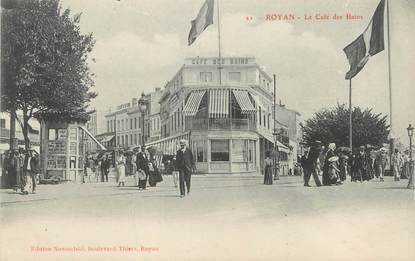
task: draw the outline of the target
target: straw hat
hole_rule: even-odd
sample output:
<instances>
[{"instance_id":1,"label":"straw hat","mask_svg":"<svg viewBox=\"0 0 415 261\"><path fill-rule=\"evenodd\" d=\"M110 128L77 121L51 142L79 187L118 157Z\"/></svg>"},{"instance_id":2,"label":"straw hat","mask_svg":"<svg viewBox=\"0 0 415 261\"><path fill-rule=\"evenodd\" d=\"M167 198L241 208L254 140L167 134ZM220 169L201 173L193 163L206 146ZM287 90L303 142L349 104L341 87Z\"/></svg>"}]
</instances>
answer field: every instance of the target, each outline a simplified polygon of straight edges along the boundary
<instances>
[{"instance_id":1,"label":"straw hat","mask_svg":"<svg viewBox=\"0 0 415 261\"><path fill-rule=\"evenodd\" d=\"M331 157L327 160L330 162L334 162L338 160L340 158L338 156L335 156Z\"/></svg>"}]
</instances>

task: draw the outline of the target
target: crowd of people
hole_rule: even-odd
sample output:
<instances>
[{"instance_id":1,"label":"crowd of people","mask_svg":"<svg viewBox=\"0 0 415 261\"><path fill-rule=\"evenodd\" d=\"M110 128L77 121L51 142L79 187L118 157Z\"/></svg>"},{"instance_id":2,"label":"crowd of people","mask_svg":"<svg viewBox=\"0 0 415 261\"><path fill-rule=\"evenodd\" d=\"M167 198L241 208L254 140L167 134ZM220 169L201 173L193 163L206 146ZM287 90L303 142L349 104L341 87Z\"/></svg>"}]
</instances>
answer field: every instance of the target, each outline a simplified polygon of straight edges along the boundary
<instances>
[{"instance_id":1,"label":"crowd of people","mask_svg":"<svg viewBox=\"0 0 415 261\"><path fill-rule=\"evenodd\" d=\"M156 187L158 183L163 181L162 168L166 174L172 175L175 188L179 185L180 189L180 196L183 197L190 192L191 174L195 169L195 165L192 152L187 146L187 140L180 140L180 148L176 153L176 155L166 156L163 161L156 160L156 154L154 149L143 146L139 146L132 150L123 150L117 151L113 164L108 156L99 156L95 159L91 156L87 156L84 173L88 177L94 176L96 181L101 177L101 182L108 182L108 174L111 166L114 168L116 176L115 177L117 187L125 186L126 180L126 176L133 175L135 180L135 185L140 191L145 190L149 187Z\"/></svg>"},{"instance_id":2,"label":"crowd of people","mask_svg":"<svg viewBox=\"0 0 415 261\"><path fill-rule=\"evenodd\" d=\"M309 149L305 151L300 160L304 175L304 186L309 187L309 181L312 175L317 187L318 186L342 185L349 175L352 182L362 182L377 179L383 183L386 168L390 165L395 182L409 177L409 151L405 151L402 155L397 148L391 157L391 162L389 162L388 150L385 148L376 149L369 145L359 147L357 152L353 153L348 147L341 147L337 148L335 143L330 143L325 150L320 141L315 141ZM321 182L319 177L321 174Z\"/></svg>"},{"instance_id":3,"label":"crowd of people","mask_svg":"<svg viewBox=\"0 0 415 261\"><path fill-rule=\"evenodd\" d=\"M39 180L38 176L40 172L39 165L39 155L36 151L32 150L27 150L21 149L15 149L8 151L2 155L2 184L4 187L13 189L16 193L20 193L24 195L31 193L36 193L36 185L38 184Z\"/></svg>"}]
</instances>

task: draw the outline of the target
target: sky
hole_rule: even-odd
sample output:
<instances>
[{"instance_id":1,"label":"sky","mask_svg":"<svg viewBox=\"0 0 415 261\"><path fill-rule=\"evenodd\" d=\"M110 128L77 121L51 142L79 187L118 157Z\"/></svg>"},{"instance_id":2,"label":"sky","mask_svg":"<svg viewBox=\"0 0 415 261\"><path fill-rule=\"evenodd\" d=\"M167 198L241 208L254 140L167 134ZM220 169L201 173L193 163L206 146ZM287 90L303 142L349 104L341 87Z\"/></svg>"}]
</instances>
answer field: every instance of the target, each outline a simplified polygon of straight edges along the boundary
<instances>
[{"instance_id":1,"label":"sky","mask_svg":"<svg viewBox=\"0 0 415 261\"><path fill-rule=\"evenodd\" d=\"M322 108L348 103L349 95L349 82L343 79L350 66L342 49L350 43L365 30L380 0L259 0L219 0L222 56L253 56L269 75L277 74L277 98L288 107L297 111L306 119ZM184 62L184 57L203 56L218 56L217 11L215 5L214 24L208 27L190 48L187 41L191 20L195 18L205 0L62 0L62 6L71 9L73 13L81 13L81 30L85 33L93 32L96 43L90 58L90 69L96 75L94 90L100 95L90 104L98 110L114 109L118 104L125 103L145 92L161 87L174 76ZM390 52L392 99L392 127L394 135L407 145L408 141L406 129L409 123L415 124L415 111L413 103L415 96L414 72L415 62L414 26L415 0L393 0L390 5ZM352 106L370 107L375 111L389 115L388 43L386 31L386 12L385 8L385 50L371 58L364 68L352 81ZM266 20L267 15L295 15L295 20ZM359 19L346 19L346 13L360 17ZM333 15L342 16L342 20L334 20ZM320 20L325 14L329 19ZM305 16L313 18L305 21Z\"/></svg>"}]
</instances>

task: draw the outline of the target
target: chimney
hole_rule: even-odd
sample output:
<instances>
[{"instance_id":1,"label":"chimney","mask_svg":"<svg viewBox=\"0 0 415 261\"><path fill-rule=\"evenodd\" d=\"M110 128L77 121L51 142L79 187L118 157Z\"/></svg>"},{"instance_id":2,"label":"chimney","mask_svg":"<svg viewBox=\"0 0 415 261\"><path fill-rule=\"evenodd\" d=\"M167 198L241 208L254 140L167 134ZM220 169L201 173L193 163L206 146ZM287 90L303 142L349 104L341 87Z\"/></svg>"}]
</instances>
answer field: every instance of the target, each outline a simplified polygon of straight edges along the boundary
<instances>
[{"instance_id":1,"label":"chimney","mask_svg":"<svg viewBox=\"0 0 415 261\"><path fill-rule=\"evenodd\" d=\"M157 92L158 92L162 89L160 87L156 87L155 90Z\"/></svg>"}]
</instances>

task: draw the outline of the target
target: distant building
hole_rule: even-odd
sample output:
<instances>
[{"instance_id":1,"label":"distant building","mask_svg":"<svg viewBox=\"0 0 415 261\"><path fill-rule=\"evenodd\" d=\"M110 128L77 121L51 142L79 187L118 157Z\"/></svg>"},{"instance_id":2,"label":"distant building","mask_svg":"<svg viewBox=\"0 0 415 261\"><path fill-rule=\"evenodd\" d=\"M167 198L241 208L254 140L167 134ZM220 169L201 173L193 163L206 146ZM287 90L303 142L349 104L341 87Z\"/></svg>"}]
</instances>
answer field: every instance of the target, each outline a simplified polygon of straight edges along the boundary
<instances>
[{"instance_id":1,"label":"distant building","mask_svg":"<svg viewBox=\"0 0 415 261\"><path fill-rule=\"evenodd\" d=\"M4 151L9 149L10 137L10 114L5 112L0 112L0 153ZM33 118L29 120L30 129L29 127L28 135L30 140L31 148L39 152L40 140L40 134L39 132L40 128L40 123L35 119ZM15 125L16 132L15 137L17 138L19 147L24 148L25 146L23 132L18 120L16 120ZM18 117L23 117L19 114L18 112Z\"/></svg>"},{"instance_id":2,"label":"distant building","mask_svg":"<svg viewBox=\"0 0 415 261\"><path fill-rule=\"evenodd\" d=\"M156 88L155 91L148 94L143 97L145 99L147 107L143 119L138 102L139 98L133 98L130 102L119 105L115 111L107 113L105 116L106 124L106 132L109 136L105 139L109 141L113 140L116 148L125 148L134 147L142 144L143 136L145 142L156 140L160 138L160 106L158 102L162 94L161 88ZM144 127L144 137L143 134L143 125Z\"/></svg>"}]
</instances>

